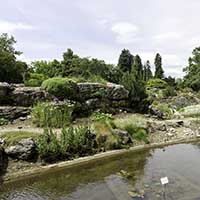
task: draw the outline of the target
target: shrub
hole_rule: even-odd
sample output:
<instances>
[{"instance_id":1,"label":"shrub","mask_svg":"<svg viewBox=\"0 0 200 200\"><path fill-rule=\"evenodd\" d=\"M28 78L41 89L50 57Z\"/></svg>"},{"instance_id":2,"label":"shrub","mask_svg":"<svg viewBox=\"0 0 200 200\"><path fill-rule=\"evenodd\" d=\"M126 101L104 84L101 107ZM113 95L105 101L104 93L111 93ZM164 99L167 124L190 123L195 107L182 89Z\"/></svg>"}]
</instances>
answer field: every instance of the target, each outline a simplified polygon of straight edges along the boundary
<instances>
[{"instance_id":1,"label":"shrub","mask_svg":"<svg viewBox=\"0 0 200 200\"><path fill-rule=\"evenodd\" d=\"M166 118L170 118L173 114L173 109L172 111L171 105L170 105L166 103L159 103L159 104L155 106L156 110L163 112Z\"/></svg>"},{"instance_id":2,"label":"shrub","mask_svg":"<svg viewBox=\"0 0 200 200\"><path fill-rule=\"evenodd\" d=\"M124 129L133 137L131 138L141 141L145 141L143 142L148 143L148 137L147 130L141 127L139 127L133 124L127 124Z\"/></svg>"},{"instance_id":3,"label":"shrub","mask_svg":"<svg viewBox=\"0 0 200 200\"><path fill-rule=\"evenodd\" d=\"M57 98L62 100L67 97L69 99L73 99L77 97L78 91L78 87L76 83L70 79L66 78L62 78L56 77L55 78L51 78L46 80L42 83L42 88L46 90L49 93L57 97Z\"/></svg>"},{"instance_id":4,"label":"shrub","mask_svg":"<svg viewBox=\"0 0 200 200\"><path fill-rule=\"evenodd\" d=\"M91 119L95 121L100 121L113 120L112 114L97 112L96 112L92 114Z\"/></svg>"},{"instance_id":5,"label":"shrub","mask_svg":"<svg viewBox=\"0 0 200 200\"><path fill-rule=\"evenodd\" d=\"M59 128L68 125L72 120L72 113L74 109L74 106L69 104L60 104L42 103L38 103L32 110L32 123L39 127L50 127Z\"/></svg>"},{"instance_id":6,"label":"shrub","mask_svg":"<svg viewBox=\"0 0 200 200\"><path fill-rule=\"evenodd\" d=\"M43 135L41 135L37 142L37 149L40 156L40 157L46 161L52 161L56 159L63 158L71 158L79 156L81 156L93 153L93 149L95 144L95 136L92 132L90 128L87 126L79 126L75 127L63 128L59 139L56 134L50 129L45 129Z\"/></svg>"},{"instance_id":7,"label":"shrub","mask_svg":"<svg viewBox=\"0 0 200 200\"><path fill-rule=\"evenodd\" d=\"M9 122L9 120L4 118L0 118L0 126L7 125Z\"/></svg>"},{"instance_id":8,"label":"shrub","mask_svg":"<svg viewBox=\"0 0 200 200\"><path fill-rule=\"evenodd\" d=\"M98 121L94 123L93 124L93 128L96 134L96 136L97 146L98 150L102 150L104 151L113 149L120 148L119 142L120 142L118 138L113 134L113 130L111 125L110 122L111 121Z\"/></svg>"},{"instance_id":9,"label":"shrub","mask_svg":"<svg viewBox=\"0 0 200 200\"><path fill-rule=\"evenodd\" d=\"M176 89L170 86L167 87L167 88L163 90L163 96L165 97L176 96L177 94L175 90Z\"/></svg>"},{"instance_id":10,"label":"shrub","mask_svg":"<svg viewBox=\"0 0 200 200\"><path fill-rule=\"evenodd\" d=\"M47 77L45 75L36 73L31 73L30 72L29 77L25 82L25 86L36 87L38 87L42 85L43 81L47 79Z\"/></svg>"},{"instance_id":11,"label":"shrub","mask_svg":"<svg viewBox=\"0 0 200 200\"><path fill-rule=\"evenodd\" d=\"M168 85L166 81L159 79L150 79L147 83L147 88L152 88L165 89Z\"/></svg>"}]
</instances>

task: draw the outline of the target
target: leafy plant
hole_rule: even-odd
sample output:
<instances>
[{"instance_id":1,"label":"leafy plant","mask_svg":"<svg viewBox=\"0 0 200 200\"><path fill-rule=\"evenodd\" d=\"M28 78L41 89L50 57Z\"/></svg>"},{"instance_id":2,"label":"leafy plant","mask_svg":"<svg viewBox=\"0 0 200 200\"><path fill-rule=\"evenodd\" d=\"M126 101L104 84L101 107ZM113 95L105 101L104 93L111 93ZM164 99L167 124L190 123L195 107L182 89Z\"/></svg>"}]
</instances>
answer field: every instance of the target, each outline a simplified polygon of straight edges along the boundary
<instances>
[{"instance_id":1,"label":"leafy plant","mask_svg":"<svg viewBox=\"0 0 200 200\"><path fill-rule=\"evenodd\" d=\"M167 82L161 79L157 78L155 79L150 79L147 83L147 88L153 88L164 89L168 86Z\"/></svg>"},{"instance_id":2,"label":"leafy plant","mask_svg":"<svg viewBox=\"0 0 200 200\"><path fill-rule=\"evenodd\" d=\"M96 112L92 114L91 119L95 121L100 121L113 120L113 118L112 114L106 113Z\"/></svg>"},{"instance_id":3,"label":"leafy plant","mask_svg":"<svg viewBox=\"0 0 200 200\"><path fill-rule=\"evenodd\" d=\"M32 110L32 121L36 126L41 127L52 127L59 128L68 125L72 120L72 113L74 108L73 105L69 104L60 104L42 103L38 103Z\"/></svg>"},{"instance_id":4,"label":"leafy plant","mask_svg":"<svg viewBox=\"0 0 200 200\"><path fill-rule=\"evenodd\" d=\"M53 161L60 158L70 158L77 157L93 153L95 142L95 136L91 130L88 126L79 126L75 127L63 128L61 134L60 138L59 139L56 133L55 133L50 129L45 129L43 135L41 135L37 142L37 149L40 156L40 157L46 161Z\"/></svg>"},{"instance_id":5,"label":"leafy plant","mask_svg":"<svg viewBox=\"0 0 200 200\"><path fill-rule=\"evenodd\" d=\"M0 126L7 125L9 122L10 121L4 118L0 118Z\"/></svg>"}]
</instances>

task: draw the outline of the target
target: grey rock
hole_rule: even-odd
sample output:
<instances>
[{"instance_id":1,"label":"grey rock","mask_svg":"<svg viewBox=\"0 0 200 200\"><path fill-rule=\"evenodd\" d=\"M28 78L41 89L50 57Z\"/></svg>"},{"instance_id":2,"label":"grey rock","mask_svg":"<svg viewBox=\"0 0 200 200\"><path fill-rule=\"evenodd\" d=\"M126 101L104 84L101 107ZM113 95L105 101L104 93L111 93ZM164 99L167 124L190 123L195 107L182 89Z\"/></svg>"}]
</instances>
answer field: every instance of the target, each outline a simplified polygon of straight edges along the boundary
<instances>
[{"instance_id":1,"label":"grey rock","mask_svg":"<svg viewBox=\"0 0 200 200\"><path fill-rule=\"evenodd\" d=\"M127 131L119 130L121 129L116 129L115 128L114 133L118 138L119 136L120 141L121 139L122 144L126 145L127 144L133 143L132 139L128 132Z\"/></svg>"},{"instance_id":2,"label":"grey rock","mask_svg":"<svg viewBox=\"0 0 200 200\"><path fill-rule=\"evenodd\" d=\"M6 106L0 106L0 118L4 118L10 120L14 120L20 117L24 117L30 114L31 110L30 108L26 107L20 107L16 106L18 107Z\"/></svg>"},{"instance_id":3,"label":"grey rock","mask_svg":"<svg viewBox=\"0 0 200 200\"><path fill-rule=\"evenodd\" d=\"M110 83L108 85L107 83L108 89L108 98L114 100L121 100L128 99L129 94L128 90L125 89L124 86Z\"/></svg>"},{"instance_id":4,"label":"grey rock","mask_svg":"<svg viewBox=\"0 0 200 200\"><path fill-rule=\"evenodd\" d=\"M46 100L48 99L48 95L45 91L38 87L17 87L12 93L13 104L19 106L30 106L38 102L39 101Z\"/></svg>"},{"instance_id":5,"label":"grey rock","mask_svg":"<svg viewBox=\"0 0 200 200\"><path fill-rule=\"evenodd\" d=\"M13 158L21 160L29 160L33 159L36 154L36 145L33 139L29 138L27 139L23 139L16 144L17 145L11 146L5 149L6 154L10 157Z\"/></svg>"}]
</instances>

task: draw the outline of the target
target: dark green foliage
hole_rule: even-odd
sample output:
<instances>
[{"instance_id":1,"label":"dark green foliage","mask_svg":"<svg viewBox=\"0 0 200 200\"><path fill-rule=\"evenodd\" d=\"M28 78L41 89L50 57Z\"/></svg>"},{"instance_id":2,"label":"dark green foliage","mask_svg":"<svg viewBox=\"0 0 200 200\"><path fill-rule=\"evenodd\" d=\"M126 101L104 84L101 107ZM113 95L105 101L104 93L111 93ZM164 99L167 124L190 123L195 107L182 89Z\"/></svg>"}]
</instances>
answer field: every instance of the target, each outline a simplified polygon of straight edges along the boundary
<instances>
[{"instance_id":1,"label":"dark green foliage","mask_svg":"<svg viewBox=\"0 0 200 200\"><path fill-rule=\"evenodd\" d=\"M176 81L176 79L170 76L167 77L166 76L163 80L167 82L169 86L174 87L176 87L177 86Z\"/></svg>"},{"instance_id":2,"label":"dark green foliage","mask_svg":"<svg viewBox=\"0 0 200 200\"><path fill-rule=\"evenodd\" d=\"M150 79L147 83L147 88L153 88L164 89L168 86L167 82L163 81L165 80L157 79Z\"/></svg>"},{"instance_id":3,"label":"dark green foliage","mask_svg":"<svg viewBox=\"0 0 200 200\"><path fill-rule=\"evenodd\" d=\"M57 134L52 131L51 129L45 129L43 135L40 136L37 142L37 148L40 158L45 160L49 162L57 160L61 158L66 159L70 159L78 156L82 156L87 155L93 153L95 144L95 136L92 132L90 128L87 126L77 126L79 127L75 127L63 128L61 134L60 138L58 138Z\"/></svg>"},{"instance_id":4,"label":"dark green foliage","mask_svg":"<svg viewBox=\"0 0 200 200\"><path fill-rule=\"evenodd\" d=\"M147 81L153 78L153 75L151 69L150 63L148 60L144 66L143 73L143 80L146 81Z\"/></svg>"},{"instance_id":5,"label":"dark green foliage","mask_svg":"<svg viewBox=\"0 0 200 200\"><path fill-rule=\"evenodd\" d=\"M51 78L44 81L42 85L42 88L59 99L62 100L65 98L69 97L73 98L73 97L77 96L78 92L78 88L76 83L70 79L66 78L54 77L55 78Z\"/></svg>"},{"instance_id":6,"label":"dark green foliage","mask_svg":"<svg viewBox=\"0 0 200 200\"><path fill-rule=\"evenodd\" d=\"M128 51L130 50L124 49L123 49L121 53L118 61L118 65L119 69L123 72L131 72L131 70L133 62L133 55Z\"/></svg>"},{"instance_id":7,"label":"dark green foliage","mask_svg":"<svg viewBox=\"0 0 200 200\"><path fill-rule=\"evenodd\" d=\"M135 74L136 79L138 80L142 80L143 78L143 67L141 59L139 55L136 55L134 58L132 68L132 73Z\"/></svg>"},{"instance_id":8,"label":"dark green foliage","mask_svg":"<svg viewBox=\"0 0 200 200\"><path fill-rule=\"evenodd\" d=\"M16 43L16 41L14 37L12 36L9 37L7 33L2 33L4 34L0 35L0 51L2 52L6 52L14 56L22 54L22 52L18 51L14 48L14 46Z\"/></svg>"},{"instance_id":9,"label":"dark green foliage","mask_svg":"<svg viewBox=\"0 0 200 200\"><path fill-rule=\"evenodd\" d=\"M26 64L26 63L19 61L16 60L16 55L20 55L22 53L16 50L15 50L14 46L16 42L13 36L9 37L8 34L3 34L1 35L0 36L0 82L17 83L22 83L25 78L28 68Z\"/></svg>"},{"instance_id":10,"label":"dark green foliage","mask_svg":"<svg viewBox=\"0 0 200 200\"><path fill-rule=\"evenodd\" d=\"M195 91L199 91L200 89L200 80L199 82L200 76L200 47L198 47L194 49L192 53L192 58L191 56L188 60L189 65L183 70L186 72L186 76L184 78L184 85L191 88Z\"/></svg>"},{"instance_id":11,"label":"dark green foliage","mask_svg":"<svg viewBox=\"0 0 200 200\"><path fill-rule=\"evenodd\" d=\"M129 92L129 97L130 105L132 108L140 110L141 106L140 104L147 96L144 82L136 79L135 74L131 73L124 73L123 77L122 78L121 83Z\"/></svg>"},{"instance_id":12,"label":"dark green foliage","mask_svg":"<svg viewBox=\"0 0 200 200\"><path fill-rule=\"evenodd\" d=\"M165 97L176 96L177 94L175 88L170 86L167 86L167 88L163 90L163 96Z\"/></svg>"},{"instance_id":13,"label":"dark green foliage","mask_svg":"<svg viewBox=\"0 0 200 200\"><path fill-rule=\"evenodd\" d=\"M162 59L159 53L157 53L155 59L154 63L155 65L155 78L163 79L164 77L164 71L162 67Z\"/></svg>"},{"instance_id":14,"label":"dark green foliage","mask_svg":"<svg viewBox=\"0 0 200 200\"><path fill-rule=\"evenodd\" d=\"M68 125L72 120L72 113L74 108L73 105L63 104L64 105L59 105L47 103L38 103L32 110L32 120L35 125L39 127L50 127L59 128Z\"/></svg>"},{"instance_id":15,"label":"dark green foliage","mask_svg":"<svg viewBox=\"0 0 200 200\"><path fill-rule=\"evenodd\" d=\"M42 74L47 77L51 78L55 76L59 76L61 73L61 66L60 62L54 59L53 61L37 61L31 63L31 66L34 72L38 74Z\"/></svg>"}]
</instances>

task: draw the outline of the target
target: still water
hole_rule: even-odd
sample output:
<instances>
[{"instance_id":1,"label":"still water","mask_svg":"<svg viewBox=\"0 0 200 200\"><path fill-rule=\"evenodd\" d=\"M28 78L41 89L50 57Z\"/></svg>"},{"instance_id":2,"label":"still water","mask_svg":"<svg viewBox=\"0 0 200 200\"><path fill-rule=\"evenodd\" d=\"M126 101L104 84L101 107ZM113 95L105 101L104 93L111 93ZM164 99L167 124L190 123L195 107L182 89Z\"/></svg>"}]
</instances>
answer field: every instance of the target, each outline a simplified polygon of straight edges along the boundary
<instances>
[{"instance_id":1,"label":"still water","mask_svg":"<svg viewBox=\"0 0 200 200\"><path fill-rule=\"evenodd\" d=\"M196 200L200 199L200 144L183 144L170 146L159 149L153 149L132 153L127 153L110 159L103 159L100 161L91 163L83 166L75 167L72 169L64 169L46 174L44 174L38 178L32 178L25 180L0 186L0 199L3 200L130 200L148 199L153 200L159 199L172 200ZM159 178L168 176L169 182L166 186L162 186Z\"/></svg>"}]
</instances>

